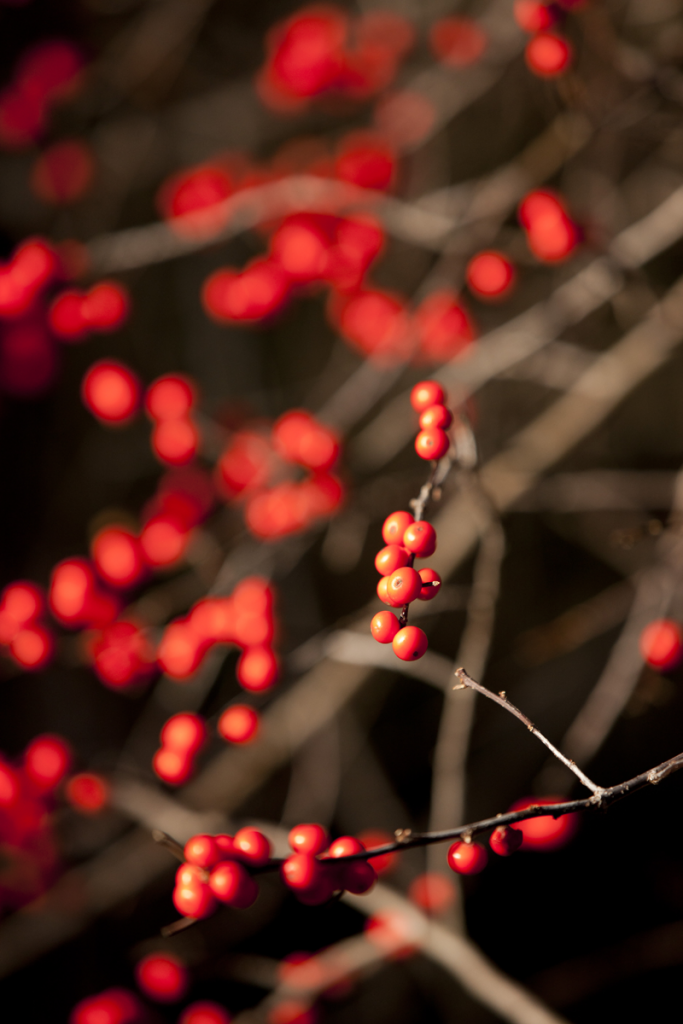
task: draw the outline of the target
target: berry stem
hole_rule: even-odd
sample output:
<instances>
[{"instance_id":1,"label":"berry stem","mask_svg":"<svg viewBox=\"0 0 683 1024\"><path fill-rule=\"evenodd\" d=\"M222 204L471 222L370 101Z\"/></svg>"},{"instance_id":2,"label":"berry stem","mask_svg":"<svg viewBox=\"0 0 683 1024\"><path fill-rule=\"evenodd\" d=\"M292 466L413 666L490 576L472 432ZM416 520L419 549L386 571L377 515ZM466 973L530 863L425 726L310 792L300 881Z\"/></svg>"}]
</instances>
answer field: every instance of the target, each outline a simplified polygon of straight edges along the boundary
<instances>
[{"instance_id":1,"label":"berry stem","mask_svg":"<svg viewBox=\"0 0 683 1024\"><path fill-rule=\"evenodd\" d=\"M538 730L527 716L508 700L503 690L499 695L494 693L470 677L464 668L460 667L455 672L456 677L459 681L453 689L459 689L468 687L480 693L504 708L524 723L531 733L545 745L557 759L576 775L583 785L599 798L607 791L590 780L575 763L566 757Z\"/></svg>"},{"instance_id":2,"label":"berry stem","mask_svg":"<svg viewBox=\"0 0 683 1024\"><path fill-rule=\"evenodd\" d=\"M152 830L152 837L155 842L169 850L180 862L185 862L185 855L183 846L166 833L158 829Z\"/></svg>"}]
</instances>

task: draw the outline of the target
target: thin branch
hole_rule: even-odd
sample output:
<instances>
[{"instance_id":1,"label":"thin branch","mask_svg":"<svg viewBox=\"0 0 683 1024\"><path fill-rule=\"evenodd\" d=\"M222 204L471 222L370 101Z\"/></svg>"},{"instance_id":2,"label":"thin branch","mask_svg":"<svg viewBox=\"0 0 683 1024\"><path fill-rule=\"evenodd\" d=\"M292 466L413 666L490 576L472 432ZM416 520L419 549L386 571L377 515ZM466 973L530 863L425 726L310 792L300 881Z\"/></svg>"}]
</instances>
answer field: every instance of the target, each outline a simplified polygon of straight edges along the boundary
<instances>
[{"instance_id":1,"label":"thin branch","mask_svg":"<svg viewBox=\"0 0 683 1024\"><path fill-rule=\"evenodd\" d=\"M504 691L496 694L477 682L469 676L465 669L461 667L454 672L460 683L455 688L468 687L480 693L498 704L525 724L529 731L552 752L555 757L579 778L583 785L596 795L600 795L604 792L603 788L594 783L579 769L575 763L564 756L534 725L526 715L507 699Z\"/></svg>"},{"instance_id":2,"label":"thin branch","mask_svg":"<svg viewBox=\"0 0 683 1024\"><path fill-rule=\"evenodd\" d=\"M182 845L166 833L159 829L153 829L151 834L155 842L169 850L179 861L184 862L185 858L184 849Z\"/></svg>"}]
</instances>

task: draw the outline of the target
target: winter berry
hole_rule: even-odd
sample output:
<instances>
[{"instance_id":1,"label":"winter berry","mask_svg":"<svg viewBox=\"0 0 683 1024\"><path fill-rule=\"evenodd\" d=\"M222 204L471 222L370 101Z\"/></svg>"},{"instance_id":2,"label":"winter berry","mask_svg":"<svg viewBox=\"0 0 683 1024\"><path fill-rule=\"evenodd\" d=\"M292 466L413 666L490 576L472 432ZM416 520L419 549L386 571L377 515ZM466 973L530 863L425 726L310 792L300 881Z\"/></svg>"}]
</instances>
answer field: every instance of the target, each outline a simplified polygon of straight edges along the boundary
<instances>
[{"instance_id":1,"label":"winter berry","mask_svg":"<svg viewBox=\"0 0 683 1024\"><path fill-rule=\"evenodd\" d=\"M418 570L423 585L418 596L418 600L428 601L436 597L440 590L442 582L440 576L435 570L428 568Z\"/></svg>"},{"instance_id":2,"label":"winter berry","mask_svg":"<svg viewBox=\"0 0 683 1024\"><path fill-rule=\"evenodd\" d=\"M422 430L437 428L445 430L449 428L453 421L453 414L444 404L436 404L429 407L422 412L419 418L419 425Z\"/></svg>"},{"instance_id":3,"label":"winter berry","mask_svg":"<svg viewBox=\"0 0 683 1024\"><path fill-rule=\"evenodd\" d=\"M452 881L443 874L437 872L420 874L410 885L408 891L408 897L413 903L429 914L441 915L454 904L456 897L456 891Z\"/></svg>"},{"instance_id":4,"label":"winter berry","mask_svg":"<svg viewBox=\"0 0 683 1024\"><path fill-rule=\"evenodd\" d=\"M315 855L322 852L326 847L328 843L328 833L324 827L316 823L298 825L291 829L288 836L288 840L291 848L299 853L307 853Z\"/></svg>"},{"instance_id":5,"label":"winter berry","mask_svg":"<svg viewBox=\"0 0 683 1024\"><path fill-rule=\"evenodd\" d=\"M327 852L327 857L334 858L345 857L365 851L365 846L361 841L355 837L349 836L342 836L333 841Z\"/></svg>"},{"instance_id":6,"label":"winter berry","mask_svg":"<svg viewBox=\"0 0 683 1024\"><path fill-rule=\"evenodd\" d=\"M668 619L657 619L648 624L643 630L640 636L639 644L641 655L650 666L658 670L666 670L672 668L680 661L683 650L683 634L680 626L675 621Z\"/></svg>"},{"instance_id":7,"label":"winter berry","mask_svg":"<svg viewBox=\"0 0 683 1024\"><path fill-rule=\"evenodd\" d=\"M152 760L152 766L155 773L161 780L171 785L180 785L186 781L192 772L193 765L191 756L167 747L162 747L154 753Z\"/></svg>"},{"instance_id":8,"label":"winter berry","mask_svg":"<svg viewBox=\"0 0 683 1024\"><path fill-rule=\"evenodd\" d=\"M540 32L528 42L525 52L525 59L528 67L535 74L541 77L555 77L564 73L569 67L573 59L573 49L568 40L558 34L551 32Z\"/></svg>"},{"instance_id":9,"label":"winter berry","mask_svg":"<svg viewBox=\"0 0 683 1024\"><path fill-rule=\"evenodd\" d=\"M188 978L186 968L178 958L168 953L152 953L142 959L136 966L136 980L144 994L155 1001L167 1003L174 1002L182 998L188 988Z\"/></svg>"},{"instance_id":10,"label":"winter berry","mask_svg":"<svg viewBox=\"0 0 683 1024\"><path fill-rule=\"evenodd\" d=\"M178 912L187 917L202 919L211 915L216 910L216 899L209 887L203 880L196 878L189 879L183 884L177 884L173 893L173 902Z\"/></svg>"},{"instance_id":11,"label":"winter berry","mask_svg":"<svg viewBox=\"0 0 683 1024\"><path fill-rule=\"evenodd\" d=\"M375 559L375 566L377 570L381 575L386 576L390 575L395 571L400 568L408 565L410 561L410 552L398 544L389 544L378 552Z\"/></svg>"},{"instance_id":12,"label":"winter berry","mask_svg":"<svg viewBox=\"0 0 683 1024\"><path fill-rule=\"evenodd\" d=\"M377 880L377 874L374 868L368 861L362 860L350 862L341 866L340 877L340 883L345 890L357 895L363 894L369 891L374 885Z\"/></svg>"},{"instance_id":13,"label":"winter berry","mask_svg":"<svg viewBox=\"0 0 683 1024\"><path fill-rule=\"evenodd\" d=\"M237 704L229 707L221 715L217 724L217 730L220 736L227 741L239 744L245 744L251 742L257 734L259 726L259 713L253 708L246 705Z\"/></svg>"},{"instance_id":14,"label":"winter berry","mask_svg":"<svg viewBox=\"0 0 683 1024\"><path fill-rule=\"evenodd\" d=\"M192 754L198 751L205 744L207 737L207 728L203 718L198 714L191 712L183 712L172 716L168 719L161 730L160 737L162 745L172 750L188 754Z\"/></svg>"},{"instance_id":15,"label":"winter berry","mask_svg":"<svg viewBox=\"0 0 683 1024\"><path fill-rule=\"evenodd\" d=\"M372 619L370 629L374 639L383 644L387 644L392 642L400 627L398 619L392 612L387 611L383 611L376 614Z\"/></svg>"},{"instance_id":16,"label":"winter berry","mask_svg":"<svg viewBox=\"0 0 683 1024\"><path fill-rule=\"evenodd\" d=\"M420 521L410 525L405 532L403 538L403 542L406 549L420 558L425 558L431 556L436 549L436 532L433 526L429 523L425 521Z\"/></svg>"},{"instance_id":17,"label":"winter berry","mask_svg":"<svg viewBox=\"0 0 683 1024\"><path fill-rule=\"evenodd\" d=\"M556 818L551 815L532 817L515 823L515 828L523 834L523 849L550 851L560 848L570 841L578 828L579 814L567 814ZM559 796L546 796L544 797L527 797L519 799L511 805L510 811L518 811L532 806L557 804L563 802L564 798Z\"/></svg>"},{"instance_id":18,"label":"winter berry","mask_svg":"<svg viewBox=\"0 0 683 1024\"><path fill-rule=\"evenodd\" d=\"M221 860L229 859L236 856L234 841L233 837L227 834L218 834L213 837L221 854Z\"/></svg>"},{"instance_id":19,"label":"winter berry","mask_svg":"<svg viewBox=\"0 0 683 1024\"><path fill-rule=\"evenodd\" d=\"M273 686L278 679L279 669L277 658L271 648L264 646L257 646L249 649L242 654L237 664L236 673L238 681L245 689L255 692L266 690Z\"/></svg>"},{"instance_id":20,"label":"winter berry","mask_svg":"<svg viewBox=\"0 0 683 1024\"><path fill-rule=\"evenodd\" d=\"M517 850L521 846L524 837L520 830L506 826L500 826L492 832L489 840L489 844L493 852L501 856L509 856Z\"/></svg>"},{"instance_id":21,"label":"winter berry","mask_svg":"<svg viewBox=\"0 0 683 1024\"><path fill-rule=\"evenodd\" d=\"M410 524L414 522L414 517L409 513L405 511L395 511L385 519L382 529L382 537L387 545L397 544L400 545L405 531Z\"/></svg>"},{"instance_id":22,"label":"winter berry","mask_svg":"<svg viewBox=\"0 0 683 1024\"><path fill-rule=\"evenodd\" d=\"M383 576L380 580L377 586L377 594L382 602L393 607L401 607L403 601L399 598L395 601L388 591L390 576Z\"/></svg>"},{"instance_id":23,"label":"winter berry","mask_svg":"<svg viewBox=\"0 0 683 1024\"><path fill-rule=\"evenodd\" d=\"M493 251L486 251L478 254L471 259L466 270L466 278L470 291L479 298L486 301L495 301L505 298L513 287L515 279L515 271L511 262L501 253Z\"/></svg>"},{"instance_id":24,"label":"winter berry","mask_svg":"<svg viewBox=\"0 0 683 1024\"><path fill-rule=\"evenodd\" d=\"M220 851L213 837L209 835L200 834L193 837L187 842L184 848L184 852L185 858L188 863L193 864L205 869L208 869L218 862L221 856Z\"/></svg>"},{"instance_id":25,"label":"winter berry","mask_svg":"<svg viewBox=\"0 0 683 1024\"><path fill-rule=\"evenodd\" d=\"M415 600L418 596L422 587L422 581L417 571L408 565L391 573L387 587L387 593L394 605L405 605Z\"/></svg>"},{"instance_id":26,"label":"winter berry","mask_svg":"<svg viewBox=\"0 0 683 1024\"><path fill-rule=\"evenodd\" d=\"M314 906L320 905L329 901L338 887L336 883L336 878L334 874L328 870L324 870L316 884L307 889L297 891L297 900L307 905Z\"/></svg>"},{"instance_id":27,"label":"winter berry","mask_svg":"<svg viewBox=\"0 0 683 1024\"><path fill-rule=\"evenodd\" d=\"M80 773L71 777L68 781L65 788L65 796L70 804L81 813L89 815L96 814L106 806L109 800L110 790L109 786L105 779L93 773Z\"/></svg>"},{"instance_id":28,"label":"winter berry","mask_svg":"<svg viewBox=\"0 0 683 1024\"><path fill-rule=\"evenodd\" d=\"M428 641L425 632L416 626L405 626L397 633L392 642L392 647L394 652L401 660L408 661L415 661L422 657L426 651L428 646Z\"/></svg>"},{"instance_id":29,"label":"winter berry","mask_svg":"<svg viewBox=\"0 0 683 1024\"><path fill-rule=\"evenodd\" d=\"M414 386L411 392L410 401L414 410L420 413L430 406L444 402L445 394L442 387L436 381L423 381Z\"/></svg>"},{"instance_id":30,"label":"winter berry","mask_svg":"<svg viewBox=\"0 0 683 1024\"><path fill-rule=\"evenodd\" d=\"M450 846L447 857L449 866L457 873L467 875L480 873L487 864L488 857L485 848L480 844L457 841Z\"/></svg>"},{"instance_id":31,"label":"winter berry","mask_svg":"<svg viewBox=\"0 0 683 1024\"><path fill-rule=\"evenodd\" d=\"M431 428L419 432L415 440L415 449L420 458L427 460L438 460L447 453L450 446L450 442L446 433L441 428Z\"/></svg>"},{"instance_id":32,"label":"winter berry","mask_svg":"<svg viewBox=\"0 0 683 1024\"><path fill-rule=\"evenodd\" d=\"M209 1000L201 1000L188 1005L179 1019L178 1024L230 1024L230 1015L221 1005Z\"/></svg>"},{"instance_id":33,"label":"winter berry","mask_svg":"<svg viewBox=\"0 0 683 1024\"><path fill-rule=\"evenodd\" d=\"M557 19L557 14L551 5L537 0L515 0L513 7L513 15L520 28L529 33L535 33L550 28Z\"/></svg>"},{"instance_id":34,"label":"winter berry","mask_svg":"<svg viewBox=\"0 0 683 1024\"><path fill-rule=\"evenodd\" d=\"M239 909L246 909L254 902L258 894L258 885L243 865L235 861L223 861L216 865L210 875L208 884L211 891L216 898L222 902Z\"/></svg>"},{"instance_id":35,"label":"winter berry","mask_svg":"<svg viewBox=\"0 0 683 1024\"><path fill-rule=\"evenodd\" d=\"M254 828L242 828L234 836L235 853L242 860L253 866L261 866L267 863L271 854L271 844L264 834Z\"/></svg>"},{"instance_id":36,"label":"winter berry","mask_svg":"<svg viewBox=\"0 0 683 1024\"><path fill-rule=\"evenodd\" d=\"M35 787L42 792L48 792L57 786L69 770L72 759L72 753L68 743L58 735L45 734L35 738L27 747L24 756L24 771Z\"/></svg>"},{"instance_id":37,"label":"winter berry","mask_svg":"<svg viewBox=\"0 0 683 1024\"><path fill-rule=\"evenodd\" d=\"M304 891L315 888L319 883L323 875L323 867L314 855L309 853L294 853L285 860L281 867L282 878L291 889Z\"/></svg>"}]
</instances>

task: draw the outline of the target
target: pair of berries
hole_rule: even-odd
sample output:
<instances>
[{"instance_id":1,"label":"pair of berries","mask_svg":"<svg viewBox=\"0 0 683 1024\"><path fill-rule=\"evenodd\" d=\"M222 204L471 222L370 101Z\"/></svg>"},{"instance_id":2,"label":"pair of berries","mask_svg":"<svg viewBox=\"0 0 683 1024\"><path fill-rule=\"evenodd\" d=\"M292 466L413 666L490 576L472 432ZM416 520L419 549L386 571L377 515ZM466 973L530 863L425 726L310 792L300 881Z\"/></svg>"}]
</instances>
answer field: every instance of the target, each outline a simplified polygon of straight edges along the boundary
<instances>
[{"instance_id":1,"label":"pair of berries","mask_svg":"<svg viewBox=\"0 0 683 1024\"><path fill-rule=\"evenodd\" d=\"M488 856L484 846L473 842L457 841L450 846L447 856L449 867L458 874L469 875L477 874L485 868L488 861ZM500 826L493 831L489 840L489 844L493 852L500 856L509 856L521 846L524 837L521 831L511 827Z\"/></svg>"},{"instance_id":2,"label":"pair of berries","mask_svg":"<svg viewBox=\"0 0 683 1024\"><path fill-rule=\"evenodd\" d=\"M355 894L362 894L371 889L377 878L374 868L364 859L334 863L338 859L361 853L366 849L363 843L351 836L340 837L330 844L326 830L318 824L303 824L292 829L289 834L289 843L294 852L281 865L281 875L285 883L294 893L299 901L308 905L317 905L327 902L335 892L346 890Z\"/></svg>"},{"instance_id":3,"label":"pair of berries","mask_svg":"<svg viewBox=\"0 0 683 1024\"><path fill-rule=\"evenodd\" d=\"M445 394L441 386L436 381L424 381L419 383L412 389L410 399L413 409L419 413L420 430L415 441L415 450L423 460L438 460L448 453L450 441L446 431L453 423L453 414L444 403Z\"/></svg>"},{"instance_id":4,"label":"pair of berries","mask_svg":"<svg viewBox=\"0 0 683 1024\"><path fill-rule=\"evenodd\" d=\"M271 853L270 841L259 831L251 828L239 829L234 837L224 834L214 836L199 834L189 840L184 849L185 861L177 871L173 901L176 908L184 916L198 919L207 917L215 910L218 901L235 908L243 909L252 905L258 894L258 887L248 869L264 866L269 861Z\"/></svg>"}]
</instances>

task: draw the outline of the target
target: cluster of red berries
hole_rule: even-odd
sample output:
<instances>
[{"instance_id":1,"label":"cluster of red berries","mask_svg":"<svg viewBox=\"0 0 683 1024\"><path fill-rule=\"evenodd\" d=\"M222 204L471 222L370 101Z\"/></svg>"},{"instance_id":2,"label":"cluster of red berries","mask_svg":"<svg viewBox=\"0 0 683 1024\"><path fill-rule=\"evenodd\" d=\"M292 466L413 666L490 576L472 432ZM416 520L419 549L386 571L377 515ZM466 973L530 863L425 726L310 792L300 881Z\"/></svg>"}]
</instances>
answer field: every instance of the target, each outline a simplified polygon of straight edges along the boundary
<instances>
[{"instance_id":1,"label":"cluster of red berries","mask_svg":"<svg viewBox=\"0 0 683 1024\"><path fill-rule=\"evenodd\" d=\"M187 842L184 849L185 861L177 871L173 900L176 909L185 916L198 919L207 917L214 912L219 902L241 909L251 906L258 896L258 885L248 870L265 866L271 858L271 844L260 831L250 828L242 828L233 837L228 835L196 835Z\"/></svg>"},{"instance_id":2,"label":"cluster of red berries","mask_svg":"<svg viewBox=\"0 0 683 1024\"><path fill-rule=\"evenodd\" d=\"M254 576L243 579L228 597L202 599L193 606L187 616L172 621L165 629L157 654L160 667L174 679L186 679L194 673L210 648L217 643L234 644L242 650L236 669L237 679L241 686L249 691L258 692L270 689L277 680L279 672L278 662L272 646L275 633L274 592L267 580Z\"/></svg>"},{"instance_id":3,"label":"cluster of red berries","mask_svg":"<svg viewBox=\"0 0 683 1024\"><path fill-rule=\"evenodd\" d=\"M503 300L510 294L514 287L516 275L514 266L504 254L494 250L486 250L476 254L467 264L465 278L470 291L480 300L491 302Z\"/></svg>"},{"instance_id":4,"label":"cluster of red berries","mask_svg":"<svg viewBox=\"0 0 683 1024\"><path fill-rule=\"evenodd\" d=\"M83 59L74 44L66 40L55 39L38 43L25 51L21 56L15 67L11 82L0 92L0 145L9 149L25 148L35 142L44 132L51 107L70 98L77 90L83 66Z\"/></svg>"},{"instance_id":5,"label":"cluster of red berries","mask_svg":"<svg viewBox=\"0 0 683 1024\"><path fill-rule=\"evenodd\" d=\"M414 31L410 22L391 11L374 11L352 18L343 10L329 6L303 7L272 28L266 37L267 57L257 79L257 88L263 101L278 110L296 110L315 97L332 93L359 100L366 99L389 85L394 78L400 61L414 43Z\"/></svg>"},{"instance_id":6,"label":"cluster of red berries","mask_svg":"<svg viewBox=\"0 0 683 1024\"><path fill-rule=\"evenodd\" d=\"M199 447L200 435L192 416L192 410L196 401L196 393L192 381L183 375L175 374L168 374L159 378L150 385L145 396L145 409L149 417L154 423L151 441L152 449L157 458L163 463L174 466L181 466L190 462L195 456Z\"/></svg>"},{"instance_id":7,"label":"cluster of red berries","mask_svg":"<svg viewBox=\"0 0 683 1024\"><path fill-rule=\"evenodd\" d=\"M23 669L31 671L39 670L49 663L54 649L54 640L52 634L41 621L45 610L46 604L43 592L37 585L27 581L17 581L7 586L0 597L0 645L7 646L7 652L12 660Z\"/></svg>"},{"instance_id":8,"label":"cluster of red berries","mask_svg":"<svg viewBox=\"0 0 683 1024\"><path fill-rule=\"evenodd\" d=\"M339 858L344 858L365 852L365 846L358 838L344 835L330 843L326 830L318 824L302 824L292 829L287 839L294 853L285 859L281 866L281 877L299 901L307 905L317 905L327 902L335 892L346 890L357 895L369 891L377 880L377 874L372 865L362 858L334 863Z\"/></svg>"},{"instance_id":9,"label":"cluster of red berries","mask_svg":"<svg viewBox=\"0 0 683 1024\"><path fill-rule=\"evenodd\" d=\"M190 985L189 973L184 963L176 956L167 952L154 952L146 955L136 964L135 979L140 991L149 999L156 1003L167 1004L175 1003L184 998ZM80 1001L73 1009L69 1018L69 1024L143 1024L151 1019L149 1010L134 993L126 989L117 987L108 989ZM186 1006L178 1019L178 1024L230 1024L230 1014L219 1004L210 1000L198 1000Z\"/></svg>"},{"instance_id":10,"label":"cluster of red berries","mask_svg":"<svg viewBox=\"0 0 683 1024\"><path fill-rule=\"evenodd\" d=\"M70 745L59 735L45 734L36 737L28 744L20 760L15 765L0 755L0 843L3 854L3 869L0 875L0 908L12 908L20 906L39 896L55 880L58 870L57 852L51 826L56 797L60 786L66 781L64 796L75 809L86 814L96 813L107 803L109 789L104 779L90 773L79 773L68 778L74 760Z\"/></svg>"},{"instance_id":11,"label":"cluster of red berries","mask_svg":"<svg viewBox=\"0 0 683 1024\"><path fill-rule=\"evenodd\" d=\"M542 0L515 0L513 11L515 19L521 28L533 36L525 49L525 58L528 68L539 77L549 78L561 75L569 69L573 60L573 48L565 36L554 30L556 25L562 21L567 10L580 5L570 0L558 0L558 2L542 2Z\"/></svg>"},{"instance_id":12,"label":"cluster of red berries","mask_svg":"<svg viewBox=\"0 0 683 1024\"><path fill-rule=\"evenodd\" d=\"M383 522L382 533L386 546L379 551L375 559L375 565L382 578L377 587L377 594L382 602L396 608L406 608L414 600L431 600L438 594L442 579L433 569L425 568L418 571L413 568L414 558L429 558L436 549L436 532L431 524L423 520L416 521L408 511L395 511ZM420 413L420 429L415 444L416 452L424 459L439 459L449 450L450 442L446 431L453 421L453 415L443 403L445 395L442 388L435 381L423 381L416 385L411 392L411 402L415 410ZM385 611L376 614L371 621L371 634L380 643L391 643L395 654L402 660L413 661L423 657L429 643L425 634L419 627L402 625L393 612Z\"/></svg>"},{"instance_id":13,"label":"cluster of red berries","mask_svg":"<svg viewBox=\"0 0 683 1024\"><path fill-rule=\"evenodd\" d=\"M233 437L217 464L216 473L219 489L228 501L244 502L245 523L253 535L263 540L273 540L306 529L317 519L329 517L339 508L345 492L338 476L332 472L340 453L340 441L334 431L317 420L306 410L290 410L278 419L268 432L257 428L240 430ZM302 480L301 469L308 471Z\"/></svg>"},{"instance_id":14,"label":"cluster of red berries","mask_svg":"<svg viewBox=\"0 0 683 1024\"><path fill-rule=\"evenodd\" d=\"M48 324L52 332L62 340L70 343L83 341L92 332L111 332L121 327L128 317L130 304L127 291L120 283L113 281L101 281L85 292L74 289L67 289L55 297L48 311Z\"/></svg>"}]
</instances>

